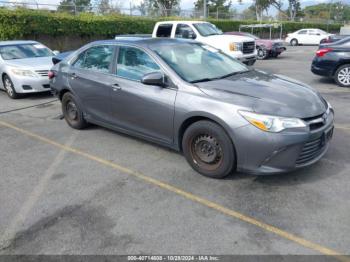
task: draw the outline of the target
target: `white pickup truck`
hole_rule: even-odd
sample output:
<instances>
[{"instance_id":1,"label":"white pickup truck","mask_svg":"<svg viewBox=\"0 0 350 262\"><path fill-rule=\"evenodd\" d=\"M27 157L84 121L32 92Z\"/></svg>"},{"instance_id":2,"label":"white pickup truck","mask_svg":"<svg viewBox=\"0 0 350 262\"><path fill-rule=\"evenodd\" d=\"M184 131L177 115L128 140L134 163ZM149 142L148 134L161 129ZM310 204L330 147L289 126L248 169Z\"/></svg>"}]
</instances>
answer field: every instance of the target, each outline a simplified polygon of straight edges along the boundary
<instances>
[{"instance_id":1,"label":"white pickup truck","mask_svg":"<svg viewBox=\"0 0 350 262\"><path fill-rule=\"evenodd\" d=\"M195 40L209 45L220 50L230 56L239 60L248 65L252 65L256 62L257 53L254 39L249 37L232 35L225 35L213 24L203 21L163 21L156 23L155 28L154 26L152 37L159 37L180 38L195 39Z\"/></svg>"}]
</instances>

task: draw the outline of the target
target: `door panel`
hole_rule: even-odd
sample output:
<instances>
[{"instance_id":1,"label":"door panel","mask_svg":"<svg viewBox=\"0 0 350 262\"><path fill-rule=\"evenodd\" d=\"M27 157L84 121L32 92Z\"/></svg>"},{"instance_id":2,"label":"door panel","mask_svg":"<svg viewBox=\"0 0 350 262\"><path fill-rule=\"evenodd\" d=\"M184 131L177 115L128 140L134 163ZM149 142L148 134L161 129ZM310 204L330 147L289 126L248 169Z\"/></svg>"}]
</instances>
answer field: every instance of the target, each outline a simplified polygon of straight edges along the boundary
<instances>
[{"instance_id":1,"label":"door panel","mask_svg":"<svg viewBox=\"0 0 350 262\"><path fill-rule=\"evenodd\" d=\"M161 71L160 67L156 64L149 54L143 50L133 47L123 46L119 47L115 79L119 87L113 90L111 96L111 104L113 119L114 123L123 128L131 130L140 134L146 136L164 143L173 143L173 129L174 107L177 89L165 88L159 86L145 85L141 83L141 79L144 74Z\"/></svg>"},{"instance_id":2,"label":"door panel","mask_svg":"<svg viewBox=\"0 0 350 262\"><path fill-rule=\"evenodd\" d=\"M110 74L112 66L112 59L113 61L115 46L110 45L93 46L80 54L69 70L68 74L69 84L83 106L88 118L92 118L101 121L111 121L111 109L110 105L112 86L115 80L114 76Z\"/></svg>"},{"instance_id":3,"label":"door panel","mask_svg":"<svg viewBox=\"0 0 350 262\"><path fill-rule=\"evenodd\" d=\"M126 79L118 78L117 82L118 82L120 89L113 90L111 97L112 99L111 104L114 123L125 129L129 129L133 131L167 143L171 143L173 138L173 129L174 107L176 95L176 90L172 89L164 88L157 86L143 85L142 83Z\"/></svg>"},{"instance_id":4,"label":"door panel","mask_svg":"<svg viewBox=\"0 0 350 262\"><path fill-rule=\"evenodd\" d=\"M111 116L111 112L110 101L112 85L113 81L115 81L114 76L110 76L102 73L94 72L87 70L71 67L69 71L69 82L70 86L79 99L83 105L85 114L87 114L88 118L92 118L101 121L110 121Z\"/></svg>"}]
</instances>

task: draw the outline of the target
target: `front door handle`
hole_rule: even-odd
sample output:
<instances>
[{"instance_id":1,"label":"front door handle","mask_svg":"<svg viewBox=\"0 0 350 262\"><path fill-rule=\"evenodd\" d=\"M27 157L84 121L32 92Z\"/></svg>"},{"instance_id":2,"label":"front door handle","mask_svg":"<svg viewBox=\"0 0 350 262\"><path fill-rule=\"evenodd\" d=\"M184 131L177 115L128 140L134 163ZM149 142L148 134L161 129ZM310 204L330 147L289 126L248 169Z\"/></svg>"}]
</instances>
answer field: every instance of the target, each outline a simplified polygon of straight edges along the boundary
<instances>
[{"instance_id":1,"label":"front door handle","mask_svg":"<svg viewBox=\"0 0 350 262\"><path fill-rule=\"evenodd\" d=\"M112 84L112 90L114 91L118 91L122 89L119 85L120 84L114 83L116 84Z\"/></svg>"}]
</instances>

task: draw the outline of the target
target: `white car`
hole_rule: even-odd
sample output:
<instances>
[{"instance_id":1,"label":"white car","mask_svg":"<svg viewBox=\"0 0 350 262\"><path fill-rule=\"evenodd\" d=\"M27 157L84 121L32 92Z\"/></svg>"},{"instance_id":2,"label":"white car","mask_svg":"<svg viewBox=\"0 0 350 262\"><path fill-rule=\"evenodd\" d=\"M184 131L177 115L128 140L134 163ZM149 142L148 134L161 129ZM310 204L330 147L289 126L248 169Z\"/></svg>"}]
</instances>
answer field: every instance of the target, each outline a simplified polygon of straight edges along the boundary
<instances>
[{"instance_id":1,"label":"white car","mask_svg":"<svg viewBox=\"0 0 350 262\"><path fill-rule=\"evenodd\" d=\"M222 51L223 52L232 57L239 60L248 65L253 65L257 58L257 54L255 42L255 39L250 37L233 35L225 35L214 25L210 23L201 21L164 21L156 23L154 27L152 37L186 38L195 40L211 46Z\"/></svg>"},{"instance_id":2,"label":"white car","mask_svg":"<svg viewBox=\"0 0 350 262\"><path fill-rule=\"evenodd\" d=\"M0 89L5 90L10 98L14 99L18 98L21 94L26 93L46 92L50 90L48 72L53 65L52 57L56 55L59 51L52 51L41 43L34 41L0 41L0 75L1 73Z\"/></svg>"},{"instance_id":3,"label":"white car","mask_svg":"<svg viewBox=\"0 0 350 262\"><path fill-rule=\"evenodd\" d=\"M330 34L320 29L302 29L292 33L288 34L285 41L291 45L296 46L300 44L305 45L319 45L321 41L321 40L326 39L326 38L332 34Z\"/></svg>"}]
</instances>

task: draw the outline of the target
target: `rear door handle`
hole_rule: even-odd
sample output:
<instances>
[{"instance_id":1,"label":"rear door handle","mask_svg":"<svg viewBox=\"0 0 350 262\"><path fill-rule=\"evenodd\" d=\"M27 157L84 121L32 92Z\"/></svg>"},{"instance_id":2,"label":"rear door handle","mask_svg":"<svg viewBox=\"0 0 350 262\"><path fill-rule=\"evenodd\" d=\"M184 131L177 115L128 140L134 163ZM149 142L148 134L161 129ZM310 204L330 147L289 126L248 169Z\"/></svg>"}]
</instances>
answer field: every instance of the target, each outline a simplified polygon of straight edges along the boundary
<instances>
[{"instance_id":1,"label":"rear door handle","mask_svg":"<svg viewBox=\"0 0 350 262\"><path fill-rule=\"evenodd\" d=\"M110 85L112 86L112 90L114 91L118 91L122 89L119 85L120 84L115 83L115 84Z\"/></svg>"}]
</instances>

